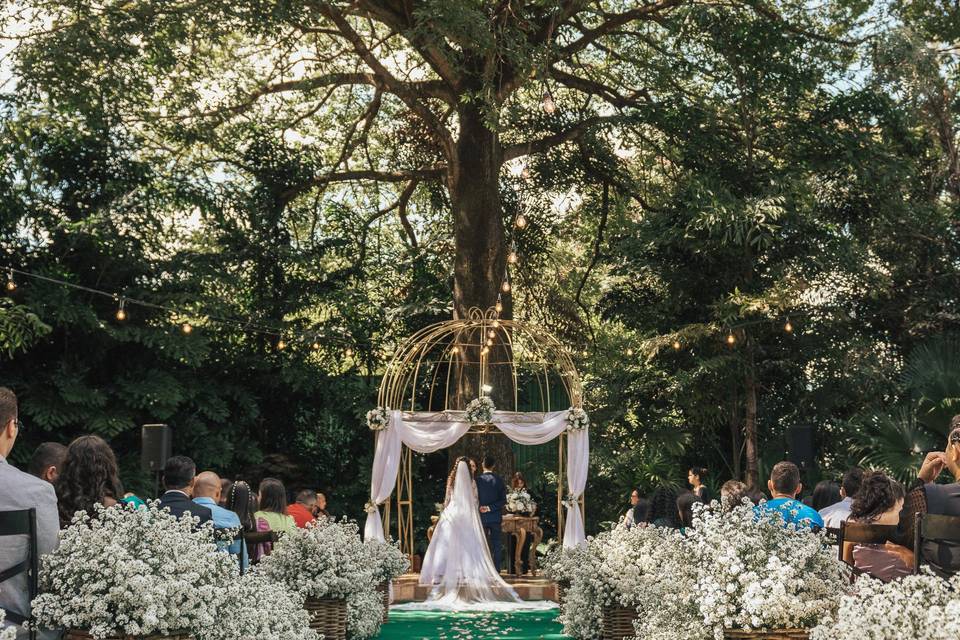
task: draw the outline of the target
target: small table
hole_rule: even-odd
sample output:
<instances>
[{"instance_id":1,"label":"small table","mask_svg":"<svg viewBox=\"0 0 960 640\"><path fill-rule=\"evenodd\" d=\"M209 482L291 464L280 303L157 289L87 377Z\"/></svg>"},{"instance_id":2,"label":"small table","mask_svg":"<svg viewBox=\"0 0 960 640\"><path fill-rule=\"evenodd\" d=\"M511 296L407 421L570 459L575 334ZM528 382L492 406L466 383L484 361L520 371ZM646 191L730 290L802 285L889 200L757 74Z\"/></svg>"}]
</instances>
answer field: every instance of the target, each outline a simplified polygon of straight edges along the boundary
<instances>
[{"instance_id":1,"label":"small table","mask_svg":"<svg viewBox=\"0 0 960 640\"><path fill-rule=\"evenodd\" d=\"M522 551L528 536L533 536L529 554L529 563L530 573L535 575L538 567L536 551L543 538L543 532L539 525L539 518L535 516L508 514L502 518L501 532L517 539L514 561L514 567L522 567ZM432 538L435 528L439 520L439 516L431 516L431 525L427 531L428 543Z\"/></svg>"}]
</instances>

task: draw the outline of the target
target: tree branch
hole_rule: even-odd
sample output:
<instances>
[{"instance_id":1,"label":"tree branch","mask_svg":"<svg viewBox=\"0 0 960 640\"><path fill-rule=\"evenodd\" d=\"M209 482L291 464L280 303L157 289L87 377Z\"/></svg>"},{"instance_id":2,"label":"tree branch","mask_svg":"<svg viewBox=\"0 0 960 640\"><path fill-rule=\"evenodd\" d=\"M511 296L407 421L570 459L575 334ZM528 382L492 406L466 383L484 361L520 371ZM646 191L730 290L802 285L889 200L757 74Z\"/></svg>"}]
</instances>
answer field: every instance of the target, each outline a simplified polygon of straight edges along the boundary
<instances>
[{"instance_id":1,"label":"tree branch","mask_svg":"<svg viewBox=\"0 0 960 640\"><path fill-rule=\"evenodd\" d=\"M503 149L502 158L504 162L535 153L541 153L560 144L577 139L592 127L602 124L621 120L622 116L596 116L581 121L567 129L536 140L511 145Z\"/></svg>"},{"instance_id":2,"label":"tree branch","mask_svg":"<svg viewBox=\"0 0 960 640\"><path fill-rule=\"evenodd\" d=\"M586 48L594 41L631 22L638 20L654 19L659 13L684 3L686 0L659 0L658 2L647 4L637 8L617 14L608 14L605 21L593 29L584 30L581 37L558 49L558 59L565 59Z\"/></svg>"},{"instance_id":3,"label":"tree branch","mask_svg":"<svg viewBox=\"0 0 960 640\"><path fill-rule=\"evenodd\" d=\"M444 174L445 168L433 168L431 169L418 169L391 171L365 170L353 170L334 172L323 174L288 189L281 193L280 198L285 202L312 188L338 182L367 181L373 181L394 183L412 180L423 181L435 180L441 178Z\"/></svg>"},{"instance_id":4,"label":"tree branch","mask_svg":"<svg viewBox=\"0 0 960 640\"><path fill-rule=\"evenodd\" d=\"M578 76L551 66L550 71L551 77L560 84L601 98L612 105L622 109L631 106L636 106L640 104L639 98L650 100L649 93L644 89L636 90L632 96L624 96L613 88L596 81Z\"/></svg>"}]
</instances>

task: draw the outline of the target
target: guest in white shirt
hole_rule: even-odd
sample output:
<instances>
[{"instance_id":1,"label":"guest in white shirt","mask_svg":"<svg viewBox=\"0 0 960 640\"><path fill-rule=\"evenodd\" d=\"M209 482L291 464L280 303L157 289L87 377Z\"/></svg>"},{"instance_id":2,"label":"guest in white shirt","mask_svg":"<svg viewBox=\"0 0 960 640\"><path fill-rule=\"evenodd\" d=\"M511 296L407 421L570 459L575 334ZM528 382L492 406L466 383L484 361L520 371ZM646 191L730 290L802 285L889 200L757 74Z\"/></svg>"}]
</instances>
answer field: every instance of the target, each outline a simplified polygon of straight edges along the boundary
<instances>
[{"instance_id":1,"label":"guest in white shirt","mask_svg":"<svg viewBox=\"0 0 960 640\"><path fill-rule=\"evenodd\" d=\"M638 524L645 525L649 508L649 502L640 496L639 488L634 488L631 493L630 502L631 506L623 516L620 523L621 526L629 529Z\"/></svg>"},{"instance_id":2,"label":"guest in white shirt","mask_svg":"<svg viewBox=\"0 0 960 640\"><path fill-rule=\"evenodd\" d=\"M853 501L860 489L865 474L861 468L852 468L844 474L840 489L841 501L820 510L819 512L824 521L824 527L832 529L839 529L841 524L849 518Z\"/></svg>"}]
</instances>

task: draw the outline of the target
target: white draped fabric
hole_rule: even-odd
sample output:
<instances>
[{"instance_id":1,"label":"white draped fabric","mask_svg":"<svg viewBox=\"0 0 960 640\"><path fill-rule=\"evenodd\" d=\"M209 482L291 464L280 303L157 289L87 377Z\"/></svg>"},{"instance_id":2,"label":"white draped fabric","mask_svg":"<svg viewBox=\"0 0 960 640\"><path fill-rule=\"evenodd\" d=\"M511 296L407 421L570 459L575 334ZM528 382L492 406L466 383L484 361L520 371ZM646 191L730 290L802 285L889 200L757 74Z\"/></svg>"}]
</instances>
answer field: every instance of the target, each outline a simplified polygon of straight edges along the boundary
<instances>
[{"instance_id":1,"label":"white draped fabric","mask_svg":"<svg viewBox=\"0 0 960 640\"><path fill-rule=\"evenodd\" d=\"M389 499L395 487L403 444L419 453L430 453L452 446L471 428L461 412L427 413L406 413L396 410L391 412L388 428L377 432L371 484L370 502L378 507L369 511L365 525L365 540L384 540L383 527L379 506ZM567 410L543 414L542 423L530 422L528 414L495 411L492 423L512 440L525 445L543 444L556 438L567 429ZM567 439L567 470L568 494L579 499L585 490L589 461L589 445L588 430L569 431ZM572 548L585 542L584 522L579 506L571 505L567 508L563 538L564 547Z\"/></svg>"}]
</instances>

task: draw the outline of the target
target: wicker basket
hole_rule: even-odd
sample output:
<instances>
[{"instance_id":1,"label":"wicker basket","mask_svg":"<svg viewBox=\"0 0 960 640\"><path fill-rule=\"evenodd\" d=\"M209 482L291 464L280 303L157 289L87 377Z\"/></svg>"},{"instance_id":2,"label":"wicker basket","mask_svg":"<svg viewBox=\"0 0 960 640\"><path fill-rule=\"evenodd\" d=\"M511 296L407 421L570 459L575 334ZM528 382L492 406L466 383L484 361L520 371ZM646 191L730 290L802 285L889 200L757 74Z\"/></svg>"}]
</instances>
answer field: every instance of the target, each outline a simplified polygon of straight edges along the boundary
<instances>
[{"instance_id":1,"label":"wicker basket","mask_svg":"<svg viewBox=\"0 0 960 640\"><path fill-rule=\"evenodd\" d=\"M760 631L746 630L724 629L724 639L767 640L807 640L809 636L808 630L804 629L792 629L770 630Z\"/></svg>"},{"instance_id":2,"label":"wicker basket","mask_svg":"<svg viewBox=\"0 0 960 640\"><path fill-rule=\"evenodd\" d=\"M389 590L390 590L390 581L384 581L378 585L376 590L381 596L383 604L382 624L386 624L389 618L390 598Z\"/></svg>"},{"instance_id":3,"label":"wicker basket","mask_svg":"<svg viewBox=\"0 0 960 640\"><path fill-rule=\"evenodd\" d=\"M303 607L309 612L311 620L310 628L322 635L325 640L346 640L347 610L347 604L345 599L307 598Z\"/></svg>"},{"instance_id":4,"label":"wicker basket","mask_svg":"<svg viewBox=\"0 0 960 640\"><path fill-rule=\"evenodd\" d=\"M563 604L566 598L566 594L570 587L570 583L566 581L557 581L556 584L556 588L557 604Z\"/></svg>"},{"instance_id":5,"label":"wicker basket","mask_svg":"<svg viewBox=\"0 0 960 640\"><path fill-rule=\"evenodd\" d=\"M633 623L638 617L636 610L624 607L616 606L609 606L603 608L602 629L602 640L623 640L623 638L634 638L636 632Z\"/></svg>"},{"instance_id":6,"label":"wicker basket","mask_svg":"<svg viewBox=\"0 0 960 640\"><path fill-rule=\"evenodd\" d=\"M106 640L194 640L190 634L180 633L182 634L164 635L157 634L146 636L108 636ZM64 633L63 640L92 640L92 636L86 631L78 629L69 629Z\"/></svg>"}]
</instances>

